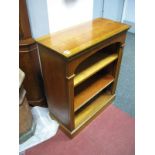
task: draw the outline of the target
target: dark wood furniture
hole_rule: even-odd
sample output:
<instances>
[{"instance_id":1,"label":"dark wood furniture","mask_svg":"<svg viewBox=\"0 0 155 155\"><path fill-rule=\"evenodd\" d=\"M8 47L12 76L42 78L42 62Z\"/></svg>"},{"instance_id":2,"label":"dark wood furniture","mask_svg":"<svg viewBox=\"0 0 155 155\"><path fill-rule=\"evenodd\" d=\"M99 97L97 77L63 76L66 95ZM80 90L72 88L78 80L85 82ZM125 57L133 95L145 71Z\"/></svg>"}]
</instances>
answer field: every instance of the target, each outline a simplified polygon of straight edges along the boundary
<instances>
[{"instance_id":1,"label":"dark wood furniture","mask_svg":"<svg viewBox=\"0 0 155 155\"><path fill-rule=\"evenodd\" d=\"M113 101L115 97L115 93L119 71L122 57L123 48L125 43L126 33L129 28L128 25L101 18L99 18L92 21L58 32L38 38L37 41L39 48L41 60L43 76L48 105L52 117L53 117L60 123L61 127L68 135L72 137L82 129L91 120L104 109Z\"/></svg>"},{"instance_id":2,"label":"dark wood furniture","mask_svg":"<svg viewBox=\"0 0 155 155\"><path fill-rule=\"evenodd\" d=\"M19 74L19 142L20 144L24 142L30 138L34 133L35 131L36 124L33 120L32 114L26 97L26 92L24 88L23 87L23 83L25 76L25 75L20 69Z\"/></svg>"},{"instance_id":3,"label":"dark wood furniture","mask_svg":"<svg viewBox=\"0 0 155 155\"><path fill-rule=\"evenodd\" d=\"M44 92L42 74L41 76L40 61L39 63L38 49L35 40L32 38L28 15L27 11L26 2L25 0L20 0L19 3L19 40L20 38L19 45L19 67L25 72L26 76L23 85L27 92L27 98L30 105L35 106L46 106L46 100Z\"/></svg>"}]
</instances>

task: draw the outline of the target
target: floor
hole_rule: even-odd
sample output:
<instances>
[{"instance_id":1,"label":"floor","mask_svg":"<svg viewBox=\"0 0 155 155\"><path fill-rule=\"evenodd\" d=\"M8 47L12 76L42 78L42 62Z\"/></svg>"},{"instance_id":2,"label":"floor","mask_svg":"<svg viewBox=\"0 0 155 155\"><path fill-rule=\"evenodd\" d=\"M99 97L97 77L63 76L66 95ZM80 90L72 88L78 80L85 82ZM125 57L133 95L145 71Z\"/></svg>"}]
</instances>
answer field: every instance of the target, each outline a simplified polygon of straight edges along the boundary
<instances>
[{"instance_id":1,"label":"floor","mask_svg":"<svg viewBox=\"0 0 155 155\"><path fill-rule=\"evenodd\" d=\"M121 67L118 83L116 93L115 105L119 108L125 112L127 112L130 116L134 117L135 115L135 35L132 33L128 33L127 35L126 44L123 55Z\"/></svg>"},{"instance_id":2,"label":"floor","mask_svg":"<svg viewBox=\"0 0 155 155\"><path fill-rule=\"evenodd\" d=\"M134 118L133 118L112 104L104 111L91 123L84 129L74 138L72 140L67 137L61 130L58 130L58 132L55 137L52 138L30 149L25 152L25 155L133 155L135 154L134 133L134 127L135 123L134 122Z\"/></svg>"}]
</instances>

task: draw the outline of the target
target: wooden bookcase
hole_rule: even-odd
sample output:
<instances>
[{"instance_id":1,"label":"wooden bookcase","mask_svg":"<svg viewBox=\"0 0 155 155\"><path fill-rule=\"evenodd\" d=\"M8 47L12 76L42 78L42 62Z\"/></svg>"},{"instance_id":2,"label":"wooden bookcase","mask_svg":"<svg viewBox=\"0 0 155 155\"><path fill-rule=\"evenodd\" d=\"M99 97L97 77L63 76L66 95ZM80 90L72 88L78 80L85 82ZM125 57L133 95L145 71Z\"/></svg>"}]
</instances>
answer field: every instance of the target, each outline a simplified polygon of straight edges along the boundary
<instances>
[{"instance_id":1,"label":"wooden bookcase","mask_svg":"<svg viewBox=\"0 0 155 155\"><path fill-rule=\"evenodd\" d=\"M61 127L65 133L72 137L80 131L84 127L114 100L117 82L122 55L123 49L125 43L126 33L129 28L128 25L101 18L99 18L92 21L58 32L36 39L39 48L44 81L45 89L48 105L50 112L51 116L59 122Z\"/></svg>"}]
</instances>

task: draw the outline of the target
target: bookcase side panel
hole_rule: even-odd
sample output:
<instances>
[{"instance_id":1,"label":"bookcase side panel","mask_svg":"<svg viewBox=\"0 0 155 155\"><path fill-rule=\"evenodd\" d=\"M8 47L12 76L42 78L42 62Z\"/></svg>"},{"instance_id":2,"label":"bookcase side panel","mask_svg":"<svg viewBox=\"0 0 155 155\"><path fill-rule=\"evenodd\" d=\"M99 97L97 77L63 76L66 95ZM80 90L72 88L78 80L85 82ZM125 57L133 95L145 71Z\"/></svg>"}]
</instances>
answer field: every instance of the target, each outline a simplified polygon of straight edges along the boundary
<instances>
[{"instance_id":1,"label":"bookcase side panel","mask_svg":"<svg viewBox=\"0 0 155 155\"><path fill-rule=\"evenodd\" d=\"M119 76L120 69L123 55L123 50L125 45L126 33L126 31L122 36L122 41L120 43L118 48L117 49L118 55L118 59L115 65L115 67L113 75L115 79L115 80L112 86L112 94L115 94L116 89Z\"/></svg>"},{"instance_id":2,"label":"bookcase side panel","mask_svg":"<svg viewBox=\"0 0 155 155\"><path fill-rule=\"evenodd\" d=\"M57 119L57 121L63 125L68 129L71 129L72 124L70 121L70 106L68 100L68 84L66 78L66 63L62 57L60 57L49 49L41 45L39 45L40 56L42 68L44 83L45 87L45 91L47 99L49 110L52 116Z\"/></svg>"}]
</instances>

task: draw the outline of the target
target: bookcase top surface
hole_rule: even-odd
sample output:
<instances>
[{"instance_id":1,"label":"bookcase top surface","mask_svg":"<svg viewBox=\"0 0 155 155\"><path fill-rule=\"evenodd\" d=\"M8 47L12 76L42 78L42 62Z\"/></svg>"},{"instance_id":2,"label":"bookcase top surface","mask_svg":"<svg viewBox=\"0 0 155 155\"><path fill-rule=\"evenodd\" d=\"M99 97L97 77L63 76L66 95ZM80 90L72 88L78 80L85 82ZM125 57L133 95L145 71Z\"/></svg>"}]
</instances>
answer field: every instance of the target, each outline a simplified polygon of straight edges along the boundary
<instances>
[{"instance_id":1,"label":"bookcase top surface","mask_svg":"<svg viewBox=\"0 0 155 155\"><path fill-rule=\"evenodd\" d=\"M64 57L69 58L96 44L109 38L117 34L127 30L129 29L129 25L123 24L119 22L113 21L108 19L100 18L96 18L96 19L70 28L65 29L61 31L46 35L36 39L37 43L42 45L50 49L52 49L52 51L64 56Z\"/></svg>"}]
</instances>

